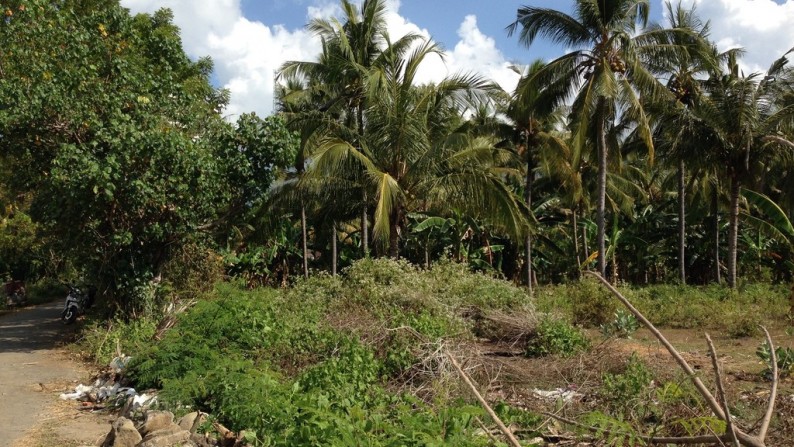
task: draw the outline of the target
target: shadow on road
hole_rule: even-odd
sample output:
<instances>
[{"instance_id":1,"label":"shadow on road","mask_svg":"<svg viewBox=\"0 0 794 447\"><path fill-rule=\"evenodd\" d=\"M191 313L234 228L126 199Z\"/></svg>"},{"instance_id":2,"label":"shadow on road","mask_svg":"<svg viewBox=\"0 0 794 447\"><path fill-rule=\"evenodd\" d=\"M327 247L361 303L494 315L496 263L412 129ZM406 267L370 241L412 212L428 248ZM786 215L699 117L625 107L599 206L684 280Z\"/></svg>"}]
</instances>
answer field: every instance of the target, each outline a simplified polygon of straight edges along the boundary
<instances>
[{"instance_id":1,"label":"shadow on road","mask_svg":"<svg viewBox=\"0 0 794 447\"><path fill-rule=\"evenodd\" d=\"M58 346L69 337L74 330L63 325L59 319L63 304L56 301L0 316L0 353L9 352L28 352L43 349L51 349Z\"/></svg>"}]
</instances>

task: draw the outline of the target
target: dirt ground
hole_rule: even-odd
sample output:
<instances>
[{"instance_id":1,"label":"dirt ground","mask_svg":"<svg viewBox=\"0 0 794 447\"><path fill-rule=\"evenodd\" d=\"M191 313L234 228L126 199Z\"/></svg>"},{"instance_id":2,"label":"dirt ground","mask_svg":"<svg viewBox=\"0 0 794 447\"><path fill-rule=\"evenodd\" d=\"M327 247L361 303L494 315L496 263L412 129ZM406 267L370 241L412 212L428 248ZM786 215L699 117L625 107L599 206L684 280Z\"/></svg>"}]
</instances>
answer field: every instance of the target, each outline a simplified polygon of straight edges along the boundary
<instances>
[{"instance_id":1,"label":"dirt ground","mask_svg":"<svg viewBox=\"0 0 794 447\"><path fill-rule=\"evenodd\" d=\"M59 346L63 340L68 339L72 328L64 326L59 319L62 304L58 301L0 315L0 444L14 447L75 446L98 445L110 429L110 416L80 411L77 403L58 399L60 393L72 391L76 385L89 380L89 373L86 366L70 358L67 352Z\"/></svg>"},{"instance_id":2,"label":"dirt ground","mask_svg":"<svg viewBox=\"0 0 794 447\"><path fill-rule=\"evenodd\" d=\"M570 358L526 358L514 347L489 343L480 343L470 347L470 355L466 363L475 374L479 384L484 384L490 401L505 401L536 412L551 412L575 419L577 415L603 408L599 395L603 374L621 372L628 358L634 353L652 370L658 384L665 382L688 382L675 362L663 346L645 329L639 329L628 339L605 339L598 330L587 330L594 347L587 352ZM726 392L733 407L741 409L749 426L763 413L769 394L770 382L763 377L764 366L755 354L763 339L763 335L735 339L714 330L708 331L714 342L726 384ZM708 385L713 383L713 369L702 329L662 329L663 333ZM794 374L780 380L776 410L767 444L781 447L794 445ZM538 397L533 390L551 391L559 389L577 391L583 397L578 401L563 405L557 400ZM774 342L778 346L794 348L794 327L781 324L769 329Z\"/></svg>"}]
</instances>

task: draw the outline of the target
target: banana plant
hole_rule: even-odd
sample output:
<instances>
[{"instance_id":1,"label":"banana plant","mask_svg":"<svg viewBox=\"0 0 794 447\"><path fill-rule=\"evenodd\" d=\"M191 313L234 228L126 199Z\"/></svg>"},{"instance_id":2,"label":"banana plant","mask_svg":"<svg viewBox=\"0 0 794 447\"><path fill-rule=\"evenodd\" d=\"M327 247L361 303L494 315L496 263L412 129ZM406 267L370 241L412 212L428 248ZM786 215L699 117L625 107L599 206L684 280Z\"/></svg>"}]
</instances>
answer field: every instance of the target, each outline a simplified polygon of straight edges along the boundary
<instances>
[{"instance_id":1,"label":"banana plant","mask_svg":"<svg viewBox=\"0 0 794 447\"><path fill-rule=\"evenodd\" d=\"M794 227L783 209L779 206L770 198L764 194L746 189L742 189L742 195L747 201L752 206L760 213L762 217L757 217L745 211L743 217L759 230L759 237L762 232L789 245L794 248ZM794 262L786 259L785 263L789 269L794 270Z\"/></svg>"}]
</instances>

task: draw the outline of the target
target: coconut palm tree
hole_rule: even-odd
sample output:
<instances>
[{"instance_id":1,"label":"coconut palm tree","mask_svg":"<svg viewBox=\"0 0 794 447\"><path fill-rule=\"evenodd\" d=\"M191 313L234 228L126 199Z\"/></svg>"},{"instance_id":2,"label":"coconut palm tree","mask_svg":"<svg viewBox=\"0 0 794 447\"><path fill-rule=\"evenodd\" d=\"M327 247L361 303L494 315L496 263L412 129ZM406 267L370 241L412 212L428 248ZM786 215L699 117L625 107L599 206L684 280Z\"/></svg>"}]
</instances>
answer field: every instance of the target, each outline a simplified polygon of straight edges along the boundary
<instances>
[{"instance_id":1,"label":"coconut palm tree","mask_svg":"<svg viewBox=\"0 0 794 447\"><path fill-rule=\"evenodd\" d=\"M363 169L375 191L374 238L392 257L398 257L400 234L408 213L432 210L457 209L477 218L485 218L494 226L510 234L523 236L526 231L526 212L504 182L504 174L513 172L503 167L512 155L509 151L496 148L494 138L472 136L457 131L463 127L462 114L472 101L485 100L493 85L476 75L453 75L436 84L416 86L416 75L420 65L429 56L440 54L440 49L434 42L426 41L405 58L397 52L389 54L388 62L375 68L380 73L370 75L381 80L377 85L373 84L366 117L368 125L358 146L338 137L328 137L314 157L309 173L320 178Z\"/></svg>"},{"instance_id":2,"label":"coconut palm tree","mask_svg":"<svg viewBox=\"0 0 794 447\"><path fill-rule=\"evenodd\" d=\"M512 139L518 153L523 159L525 169L524 174L524 200L528 209L532 210L533 183L543 155L553 153L552 157L568 152L568 147L565 141L555 133L555 127L562 122L563 107L550 111L546 110L542 111L537 109L536 103L543 87L529 81L546 65L542 60L537 60L525 67L514 67L521 77L507 107L505 114L512 124ZM526 279L529 291L532 294L533 273L532 268L532 236L530 232L525 239L524 244L526 271Z\"/></svg>"},{"instance_id":3,"label":"coconut palm tree","mask_svg":"<svg viewBox=\"0 0 794 447\"><path fill-rule=\"evenodd\" d=\"M695 140L692 118L690 110L700 93L699 79L716 68L718 58L709 41L709 24L698 18L694 4L690 9L685 8L679 3L675 7L669 2L665 3L670 28L685 31L671 35L674 44L686 48L690 51L676 53L669 58L661 58L653 62L656 66L654 71L664 74L667 78L666 86L673 94L673 107L669 102L661 105L658 115L660 136L669 156L677 162L678 218L678 264L679 280L682 284L686 284L686 170L687 158L695 162L699 161L698 148L692 144Z\"/></svg>"},{"instance_id":4,"label":"coconut palm tree","mask_svg":"<svg viewBox=\"0 0 794 447\"><path fill-rule=\"evenodd\" d=\"M695 113L711 133L713 148L710 155L712 162L723 169L728 181L730 196L727 274L728 286L736 288L737 270L737 253L740 195L742 187L755 181L765 171L765 166L782 156L794 153L794 144L790 138L794 117L794 107L779 102L792 91L794 73L788 65L787 54L775 61L765 74L757 73L746 75L739 69L736 53L731 53L723 70L714 74L703 84L707 94L695 105Z\"/></svg>"},{"instance_id":5,"label":"coconut palm tree","mask_svg":"<svg viewBox=\"0 0 794 447\"><path fill-rule=\"evenodd\" d=\"M364 113L368 106L368 90L380 81L370 77L379 71L372 69L383 64L387 56L386 49L390 55L404 55L420 36L411 32L394 42L389 42L385 19L386 5L384 0L366 0L358 7L350 0L340 0L344 20L313 19L306 28L321 38L323 42L323 52L317 62L293 61L285 63L280 70L281 76L298 76L311 78L331 88L333 92L326 107L339 106L344 113L340 118L348 130L339 137L360 148L360 141L365 131ZM368 214L369 199L366 184L361 185L361 229L363 254L367 256L369 251Z\"/></svg>"},{"instance_id":6,"label":"coconut palm tree","mask_svg":"<svg viewBox=\"0 0 794 447\"><path fill-rule=\"evenodd\" d=\"M550 62L529 80L544 87L538 102L542 108L551 109L564 103L574 96L570 120L574 130L574 150L579 153L587 143L594 144L598 152L598 184L597 205L598 245L598 270L605 275L605 219L607 176L607 165L610 149L607 143L607 133L618 117L633 120L653 160L653 146L649 121L642 106L638 93L657 98L670 94L655 77L650 62L658 58L669 58L673 54L685 50L674 44L672 34L679 31L662 29L654 26L647 28L650 0L618 0L607 2L596 0L576 0L573 16L553 9L525 6L518 9L516 21L506 28L511 36L520 27L519 42L529 47L540 35L574 50Z\"/></svg>"}]
</instances>

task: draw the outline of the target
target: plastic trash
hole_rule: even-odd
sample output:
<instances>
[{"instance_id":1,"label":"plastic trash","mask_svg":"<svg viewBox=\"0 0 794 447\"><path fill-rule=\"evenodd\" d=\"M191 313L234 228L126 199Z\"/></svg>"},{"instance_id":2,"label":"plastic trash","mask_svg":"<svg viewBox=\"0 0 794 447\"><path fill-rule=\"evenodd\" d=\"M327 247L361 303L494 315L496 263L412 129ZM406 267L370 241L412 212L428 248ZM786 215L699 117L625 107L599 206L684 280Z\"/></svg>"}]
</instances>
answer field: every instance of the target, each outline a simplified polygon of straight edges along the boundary
<instances>
[{"instance_id":1,"label":"plastic trash","mask_svg":"<svg viewBox=\"0 0 794 447\"><path fill-rule=\"evenodd\" d=\"M123 355L116 357L109 363L109 367L111 368L114 373L120 373L124 370L131 359L131 357Z\"/></svg>"},{"instance_id":2,"label":"plastic trash","mask_svg":"<svg viewBox=\"0 0 794 447\"><path fill-rule=\"evenodd\" d=\"M548 390L533 389L532 392L537 396L549 400L556 400L560 399L566 402L573 401L571 400L580 398L585 396L584 395L570 389L558 388L554 390Z\"/></svg>"}]
</instances>

